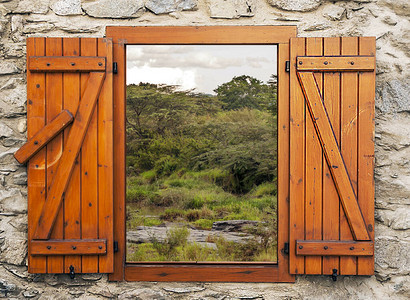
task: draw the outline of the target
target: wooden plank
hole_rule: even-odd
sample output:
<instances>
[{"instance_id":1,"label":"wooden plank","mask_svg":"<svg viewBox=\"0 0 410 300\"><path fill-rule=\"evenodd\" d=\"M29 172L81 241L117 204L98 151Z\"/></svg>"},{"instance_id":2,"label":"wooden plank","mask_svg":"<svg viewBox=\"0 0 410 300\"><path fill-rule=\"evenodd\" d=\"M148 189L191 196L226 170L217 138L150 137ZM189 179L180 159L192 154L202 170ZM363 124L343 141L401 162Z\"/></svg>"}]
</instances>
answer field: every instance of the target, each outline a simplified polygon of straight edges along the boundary
<instances>
[{"instance_id":1,"label":"wooden plank","mask_svg":"<svg viewBox=\"0 0 410 300\"><path fill-rule=\"evenodd\" d=\"M343 72L341 75L341 83L340 122L341 126L340 143L340 150L344 160L352 185L354 191L357 196L357 113L358 77L357 72ZM356 275L356 265L357 259L353 256L344 256L340 258L340 275ZM358 39L354 37L341 38L341 55L358 55ZM344 241L354 240L348 224L343 208L340 206L340 239Z\"/></svg>"},{"instance_id":2,"label":"wooden plank","mask_svg":"<svg viewBox=\"0 0 410 300\"><path fill-rule=\"evenodd\" d=\"M28 64L28 69L33 72L101 72L105 71L106 66L105 57L84 57L72 56L66 55L68 56L33 56L29 57Z\"/></svg>"},{"instance_id":3,"label":"wooden plank","mask_svg":"<svg viewBox=\"0 0 410 300\"><path fill-rule=\"evenodd\" d=\"M360 56L354 55L348 56L349 53L342 53L343 56L317 56L319 57L305 56L307 57L299 56L297 59L297 67L298 71L320 71L324 72L329 71L333 72L340 71L354 72L361 71L373 71L375 67L375 56Z\"/></svg>"},{"instance_id":4,"label":"wooden plank","mask_svg":"<svg viewBox=\"0 0 410 300\"><path fill-rule=\"evenodd\" d=\"M61 111L63 107L62 74L60 73L46 74L46 119L47 123L51 122ZM37 221L41 222L43 215L44 209L47 203L47 199L50 194L50 188L52 184L63 149L63 137L61 133L47 145L47 198L42 209L42 213ZM55 226L54 226L47 236L56 239L61 239L64 237L63 228L64 219L63 210L58 207L55 212L53 220ZM62 38L46 38L46 56L62 56ZM62 256L47 257L47 273L63 273L64 269L64 257ZM33 238L36 238L35 232Z\"/></svg>"},{"instance_id":5,"label":"wooden plank","mask_svg":"<svg viewBox=\"0 0 410 300\"><path fill-rule=\"evenodd\" d=\"M113 116L115 125L113 129L114 133L114 171L114 186L113 190L114 194L114 226L115 238L118 242L118 251L114 255L114 273L109 274L109 281L120 281L124 280L124 263L126 260L126 230L125 226L126 210L125 201L126 197L125 193L126 189L125 157L126 138L125 127L125 115L126 109L125 105L126 101L125 97L126 77L126 56L125 45L122 43L114 43L113 48L114 56L115 60L118 64L118 74L113 78L114 88L114 107Z\"/></svg>"},{"instance_id":6,"label":"wooden plank","mask_svg":"<svg viewBox=\"0 0 410 300\"><path fill-rule=\"evenodd\" d=\"M73 122L73 116L68 110L64 110L59 114L48 124L42 128L23 145L19 150L15 152L14 157L19 163L24 164L39 151L50 141L69 125Z\"/></svg>"},{"instance_id":7,"label":"wooden plank","mask_svg":"<svg viewBox=\"0 0 410 300\"><path fill-rule=\"evenodd\" d=\"M118 40L123 40L130 44L266 44L289 43L289 37L296 37L297 30L297 26L205 26L201 27L193 26L140 26L136 27L124 26L106 26L106 37L114 37Z\"/></svg>"},{"instance_id":8,"label":"wooden plank","mask_svg":"<svg viewBox=\"0 0 410 300\"><path fill-rule=\"evenodd\" d=\"M74 165L75 160L78 154L86 133L91 117L93 111L104 79L105 73L91 73L86 89L81 100L80 105L75 117L68 139L65 150L63 153L51 185L50 190L45 203L34 235L34 239L48 239L55 221L65 193L68 181L71 175Z\"/></svg>"},{"instance_id":9,"label":"wooden plank","mask_svg":"<svg viewBox=\"0 0 410 300\"><path fill-rule=\"evenodd\" d=\"M49 240L45 241L33 240L31 241L32 245L32 255L76 255L74 256L83 255L99 255L106 254L107 249L106 240L104 239L86 240L88 239L67 239L65 240Z\"/></svg>"},{"instance_id":10,"label":"wooden plank","mask_svg":"<svg viewBox=\"0 0 410 300\"><path fill-rule=\"evenodd\" d=\"M322 150L312 119L307 116L306 119L306 148L305 152L306 158L306 162L305 209L305 239L312 240L322 240L322 154ZM314 257L305 257L305 274L321 274L322 270L322 259L320 256ZM323 47L323 38L306 38L306 55L322 55ZM322 88L322 73L315 73L314 75L319 89Z\"/></svg>"},{"instance_id":11,"label":"wooden plank","mask_svg":"<svg viewBox=\"0 0 410 300\"><path fill-rule=\"evenodd\" d=\"M340 202L338 194L327 163L323 154L323 217L323 240L339 240L339 214ZM324 104L337 139L339 142L340 134L340 73L325 73L323 76L323 96ZM324 38L323 45L324 46L323 53L325 55L340 55L340 38L335 37L333 38ZM323 274L332 274L334 269L340 270L339 265L339 257L325 256L322 259Z\"/></svg>"},{"instance_id":12,"label":"wooden plank","mask_svg":"<svg viewBox=\"0 0 410 300\"><path fill-rule=\"evenodd\" d=\"M113 217L113 139L113 86L112 61L113 57L112 46L112 39L98 39L98 55L107 57L108 66L104 84L101 90L100 97L98 103L98 193L99 197L98 202L98 218L99 238L103 238L107 239L107 244L108 250L107 255L99 258L99 273L112 273L114 269L113 264L114 255L113 248L114 236Z\"/></svg>"},{"instance_id":13,"label":"wooden plank","mask_svg":"<svg viewBox=\"0 0 410 300\"><path fill-rule=\"evenodd\" d=\"M375 115L375 72L371 73L359 73L359 88L358 111L358 200L371 240L374 241L374 135L375 125L374 121ZM359 37L359 55L375 55L376 51L375 46L375 37ZM358 259L358 275L372 275L374 272L374 257L366 258L362 257Z\"/></svg>"},{"instance_id":14,"label":"wooden plank","mask_svg":"<svg viewBox=\"0 0 410 300\"><path fill-rule=\"evenodd\" d=\"M64 200L64 235L65 239L81 239L81 200L80 195L81 179L79 159L80 159L80 154L75 161L75 165L67 187L66 196ZM69 109L76 115L80 98L80 74L72 73L63 73L63 102L64 108ZM80 38L63 38L63 56L78 56L80 51ZM64 267L65 273L70 273L70 266L74 267L76 274L81 272L81 256L66 256L64 260ZM64 145L68 144L67 143L70 130L68 127L64 132Z\"/></svg>"},{"instance_id":15,"label":"wooden plank","mask_svg":"<svg viewBox=\"0 0 410 300\"><path fill-rule=\"evenodd\" d=\"M307 101L310 113L313 120L325 154L326 159L336 185L337 190L353 235L356 240L369 240L369 237L353 188L342 157L339 148L334 132L321 98L313 73L307 72L299 72L298 76Z\"/></svg>"},{"instance_id":16,"label":"wooden plank","mask_svg":"<svg viewBox=\"0 0 410 300\"><path fill-rule=\"evenodd\" d=\"M303 240L297 240L296 243L296 247L297 255L301 255L305 256L316 255L345 256L349 255L356 256L372 256L374 253L374 243L372 242L341 241L331 241Z\"/></svg>"},{"instance_id":17,"label":"wooden plank","mask_svg":"<svg viewBox=\"0 0 410 300\"><path fill-rule=\"evenodd\" d=\"M278 123L278 177L277 181L278 185L278 203L277 212L278 226L277 235L279 276L285 281L292 282L295 280L293 275L290 275L289 268L289 254L284 252L285 243L289 243L289 107L290 103L289 96L289 73L285 69L285 62L289 60L289 44L278 44L278 68L277 72L278 76L278 109L277 113Z\"/></svg>"},{"instance_id":18,"label":"wooden plank","mask_svg":"<svg viewBox=\"0 0 410 300\"><path fill-rule=\"evenodd\" d=\"M305 55L305 38L292 38L290 41L290 60L291 64L290 77L290 147L291 151L290 160L290 247L290 254L289 258L291 274L304 274L304 258L296 256L295 248L297 239L305 239L305 233L304 227L305 223L305 212L304 208L305 192L305 103L304 96L297 78L296 69L296 56Z\"/></svg>"},{"instance_id":19,"label":"wooden plank","mask_svg":"<svg viewBox=\"0 0 410 300\"><path fill-rule=\"evenodd\" d=\"M176 281L189 282L276 282L290 282L285 278L284 280L279 274L277 266L273 265L252 266L228 265L189 265L177 264L171 265L145 264L128 264L125 268L125 281L147 281L170 282Z\"/></svg>"},{"instance_id":20,"label":"wooden plank","mask_svg":"<svg viewBox=\"0 0 410 300\"><path fill-rule=\"evenodd\" d=\"M46 149L43 148L31 158L27 166L28 180L28 262L28 271L31 273L47 273L47 257L33 257L31 254L31 240L33 236L36 223L41 214L41 210L46 197ZM45 74L35 73L28 71L27 74L27 139L31 138L46 125L45 112L46 114L45 97ZM27 38L27 55L45 55L45 38Z\"/></svg>"},{"instance_id":21,"label":"wooden plank","mask_svg":"<svg viewBox=\"0 0 410 300\"><path fill-rule=\"evenodd\" d=\"M88 128L87 133L82 146L81 159L82 182L81 191L81 196L82 200L81 207L81 214L82 226L81 228L82 238L98 238L98 168L97 163L98 154L97 125L98 105L92 115L90 124ZM97 38L81 38L81 56L97 56ZM84 273L98 273L98 256L87 256L82 258L82 269ZM90 74L81 74L81 91L84 92L87 87L87 82Z\"/></svg>"}]
</instances>

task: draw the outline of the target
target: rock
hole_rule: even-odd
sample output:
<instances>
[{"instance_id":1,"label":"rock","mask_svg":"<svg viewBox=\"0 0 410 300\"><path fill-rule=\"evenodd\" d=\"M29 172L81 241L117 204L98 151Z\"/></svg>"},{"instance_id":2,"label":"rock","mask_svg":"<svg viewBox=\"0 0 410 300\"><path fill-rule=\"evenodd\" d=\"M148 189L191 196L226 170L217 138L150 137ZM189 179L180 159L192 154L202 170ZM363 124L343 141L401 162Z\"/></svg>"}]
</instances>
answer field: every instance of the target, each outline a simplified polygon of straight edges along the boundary
<instances>
[{"instance_id":1,"label":"rock","mask_svg":"<svg viewBox=\"0 0 410 300\"><path fill-rule=\"evenodd\" d=\"M39 291L35 289L29 289L23 292L23 296L26 298L32 298L36 297L39 293Z\"/></svg>"},{"instance_id":2,"label":"rock","mask_svg":"<svg viewBox=\"0 0 410 300\"><path fill-rule=\"evenodd\" d=\"M49 32L55 28L56 27L52 24L44 22L39 22L41 23L34 23L26 24L23 29L23 33L27 34L34 33L42 33Z\"/></svg>"},{"instance_id":3,"label":"rock","mask_svg":"<svg viewBox=\"0 0 410 300\"><path fill-rule=\"evenodd\" d=\"M118 296L118 300L134 299L149 300L164 300L168 298L161 291L157 291L152 289L145 288L143 289L136 289L124 292Z\"/></svg>"},{"instance_id":4,"label":"rock","mask_svg":"<svg viewBox=\"0 0 410 300\"><path fill-rule=\"evenodd\" d=\"M379 0L377 4L381 7L386 6L393 10L397 15L401 16L405 16L409 17L410 15L410 2L407 0Z\"/></svg>"},{"instance_id":5,"label":"rock","mask_svg":"<svg viewBox=\"0 0 410 300\"><path fill-rule=\"evenodd\" d=\"M4 57L7 59L14 58L19 58L25 56L25 50L26 52L25 44L23 43L12 43L14 44L9 44L5 45L5 53Z\"/></svg>"},{"instance_id":6,"label":"rock","mask_svg":"<svg viewBox=\"0 0 410 300\"><path fill-rule=\"evenodd\" d=\"M331 27L330 25L322 23L318 24L315 24L308 27L303 30L305 31L319 31L327 29Z\"/></svg>"},{"instance_id":7,"label":"rock","mask_svg":"<svg viewBox=\"0 0 410 300\"><path fill-rule=\"evenodd\" d=\"M244 220L228 220L226 221L218 221L213 223L212 228L213 231L236 232L242 232L248 228L256 227L260 222L256 221Z\"/></svg>"},{"instance_id":8,"label":"rock","mask_svg":"<svg viewBox=\"0 0 410 300\"><path fill-rule=\"evenodd\" d=\"M8 126L2 122L0 122L0 138L9 137L13 135L13 130Z\"/></svg>"},{"instance_id":9,"label":"rock","mask_svg":"<svg viewBox=\"0 0 410 300\"><path fill-rule=\"evenodd\" d=\"M156 14L164 14L173 12L177 11L196 10L197 8L197 0L149 0L145 3L145 7L152 12Z\"/></svg>"},{"instance_id":10,"label":"rock","mask_svg":"<svg viewBox=\"0 0 410 300\"><path fill-rule=\"evenodd\" d=\"M21 72L21 68L17 67L16 63L8 60L7 61L3 60L0 60L0 75L9 75L16 74Z\"/></svg>"},{"instance_id":11,"label":"rock","mask_svg":"<svg viewBox=\"0 0 410 300\"><path fill-rule=\"evenodd\" d=\"M7 138L3 140L1 141L3 142L1 142L3 146L7 147L11 147L17 145L17 144L21 144L22 145L25 141L25 140L13 138Z\"/></svg>"},{"instance_id":12,"label":"rock","mask_svg":"<svg viewBox=\"0 0 410 300\"><path fill-rule=\"evenodd\" d=\"M102 278L102 274L82 274L81 276L83 280L88 281L97 281L101 279Z\"/></svg>"},{"instance_id":13,"label":"rock","mask_svg":"<svg viewBox=\"0 0 410 300\"><path fill-rule=\"evenodd\" d=\"M57 15L63 16L72 15L80 15L83 13L81 7L81 0L61 0L54 3L50 6L51 10Z\"/></svg>"},{"instance_id":14,"label":"rock","mask_svg":"<svg viewBox=\"0 0 410 300\"><path fill-rule=\"evenodd\" d=\"M188 293L190 293L202 291L206 289L203 287L192 286L190 287L164 287L163 289L168 292L171 292L179 294Z\"/></svg>"},{"instance_id":15,"label":"rock","mask_svg":"<svg viewBox=\"0 0 410 300\"><path fill-rule=\"evenodd\" d=\"M11 18L11 29L12 33L15 33L19 31L23 28L23 24L24 20L22 16L20 15L13 15Z\"/></svg>"},{"instance_id":16,"label":"rock","mask_svg":"<svg viewBox=\"0 0 410 300\"><path fill-rule=\"evenodd\" d=\"M389 278L394 275L408 275L410 271L409 269L410 263L410 256L408 255L410 252L410 241L401 241L396 238L388 236L380 236L375 238L375 257L376 271L383 281Z\"/></svg>"},{"instance_id":17,"label":"rock","mask_svg":"<svg viewBox=\"0 0 410 300\"><path fill-rule=\"evenodd\" d=\"M19 120L19 121L17 125L17 130L21 133L25 133L27 129L27 123L26 119L23 119Z\"/></svg>"},{"instance_id":18,"label":"rock","mask_svg":"<svg viewBox=\"0 0 410 300\"><path fill-rule=\"evenodd\" d=\"M254 12L255 8L252 1L242 0L223 1L217 0L210 0L209 2L210 14L211 18L233 19L243 17L250 17L254 16Z\"/></svg>"},{"instance_id":19,"label":"rock","mask_svg":"<svg viewBox=\"0 0 410 300\"><path fill-rule=\"evenodd\" d=\"M20 174L14 175L12 180L15 185L19 185L26 186L27 184L27 175L26 173L22 173Z\"/></svg>"},{"instance_id":20,"label":"rock","mask_svg":"<svg viewBox=\"0 0 410 300\"><path fill-rule=\"evenodd\" d=\"M407 99L410 94L410 78L403 81L396 79L392 80L384 83L382 87L377 87L376 92L376 106L382 113L389 112L410 112L410 101Z\"/></svg>"},{"instance_id":21,"label":"rock","mask_svg":"<svg viewBox=\"0 0 410 300\"><path fill-rule=\"evenodd\" d=\"M9 3L11 4L4 5L13 13L23 14L30 13L41 14L45 14L48 12L49 8L49 0L20 0L18 1Z\"/></svg>"},{"instance_id":22,"label":"rock","mask_svg":"<svg viewBox=\"0 0 410 300\"><path fill-rule=\"evenodd\" d=\"M27 200L23 196L20 190L15 188L11 188L9 189L0 189L0 211L4 212L21 213L26 213L27 211Z\"/></svg>"},{"instance_id":23,"label":"rock","mask_svg":"<svg viewBox=\"0 0 410 300\"><path fill-rule=\"evenodd\" d=\"M326 8L324 10L324 16L330 20L333 21L338 21L342 19L346 10L345 8L335 5L331 5L333 6L326 6Z\"/></svg>"},{"instance_id":24,"label":"rock","mask_svg":"<svg viewBox=\"0 0 410 300\"><path fill-rule=\"evenodd\" d=\"M389 25L394 26L398 23L397 20L393 19L391 16L387 16L383 18L383 22Z\"/></svg>"},{"instance_id":25,"label":"rock","mask_svg":"<svg viewBox=\"0 0 410 300\"><path fill-rule=\"evenodd\" d=\"M15 284L9 283L3 279L0 279L0 297L4 297L7 298L9 294L15 294L15 293L17 290L17 288Z\"/></svg>"},{"instance_id":26,"label":"rock","mask_svg":"<svg viewBox=\"0 0 410 300\"><path fill-rule=\"evenodd\" d=\"M142 0L128 1L130 0L118 0L114 1L110 0L98 0L90 2L82 2L82 8L86 14L92 17L101 18L136 18L142 15L144 11L144 5Z\"/></svg>"},{"instance_id":27,"label":"rock","mask_svg":"<svg viewBox=\"0 0 410 300\"><path fill-rule=\"evenodd\" d=\"M323 0L267 0L267 1L271 6L276 7L283 10L290 11L295 11L304 12L311 11L316 9L322 4Z\"/></svg>"},{"instance_id":28,"label":"rock","mask_svg":"<svg viewBox=\"0 0 410 300\"><path fill-rule=\"evenodd\" d=\"M73 22L69 21L62 24L58 24L58 29L60 29L63 31L70 33L95 33L100 31L102 26L95 25L91 25L88 21L86 25L84 22Z\"/></svg>"}]
</instances>

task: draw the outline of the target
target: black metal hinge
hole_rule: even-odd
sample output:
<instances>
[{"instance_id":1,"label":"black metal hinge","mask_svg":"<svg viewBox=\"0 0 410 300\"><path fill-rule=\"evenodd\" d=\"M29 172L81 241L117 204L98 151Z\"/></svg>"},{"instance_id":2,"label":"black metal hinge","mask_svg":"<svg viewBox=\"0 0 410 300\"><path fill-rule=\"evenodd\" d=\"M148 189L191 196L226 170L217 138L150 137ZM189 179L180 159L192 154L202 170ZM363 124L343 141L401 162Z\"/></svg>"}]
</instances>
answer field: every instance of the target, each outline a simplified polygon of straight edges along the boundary
<instances>
[{"instance_id":1,"label":"black metal hinge","mask_svg":"<svg viewBox=\"0 0 410 300\"><path fill-rule=\"evenodd\" d=\"M284 245L284 251L283 249L284 253L288 255L289 253L289 244L287 241Z\"/></svg>"},{"instance_id":2,"label":"black metal hinge","mask_svg":"<svg viewBox=\"0 0 410 300\"><path fill-rule=\"evenodd\" d=\"M113 62L113 74L118 74L118 67L117 62Z\"/></svg>"},{"instance_id":3,"label":"black metal hinge","mask_svg":"<svg viewBox=\"0 0 410 300\"><path fill-rule=\"evenodd\" d=\"M290 61L286 61L285 64L285 70L286 72L290 72Z\"/></svg>"},{"instance_id":4,"label":"black metal hinge","mask_svg":"<svg viewBox=\"0 0 410 300\"><path fill-rule=\"evenodd\" d=\"M114 248L114 253L118 252L119 250L118 245L118 241L114 241L114 246L113 244Z\"/></svg>"}]
</instances>

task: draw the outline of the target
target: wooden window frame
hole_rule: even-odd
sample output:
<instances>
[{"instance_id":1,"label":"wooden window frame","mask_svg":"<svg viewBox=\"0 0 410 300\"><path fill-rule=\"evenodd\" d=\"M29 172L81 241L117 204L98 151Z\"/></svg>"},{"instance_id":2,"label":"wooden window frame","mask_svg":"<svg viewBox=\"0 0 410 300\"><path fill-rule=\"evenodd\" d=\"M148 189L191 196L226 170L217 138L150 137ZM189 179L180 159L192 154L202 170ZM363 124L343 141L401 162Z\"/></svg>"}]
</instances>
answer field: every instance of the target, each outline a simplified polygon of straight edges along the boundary
<instances>
[{"instance_id":1,"label":"wooden window frame","mask_svg":"<svg viewBox=\"0 0 410 300\"><path fill-rule=\"evenodd\" d=\"M289 258L285 250L285 243L289 243L289 103L289 74L285 69L286 61L289 61L289 46L290 38L296 37L297 31L296 26L243 26L165 27L129 27L107 26L106 31L106 37L113 40L114 61L117 65L117 73L114 77L114 175L114 237L118 244L118 250L114 256L114 272L108 276L110 281L186 281L209 282L294 282L296 276L289 274ZM125 203L126 185L125 162L125 143L126 55L126 45L137 45L140 44L183 44L258 45L277 45L278 89L278 256L277 263L233 262L167 262L155 263L149 262L127 263L125 259L126 248Z\"/></svg>"}]
</instances>

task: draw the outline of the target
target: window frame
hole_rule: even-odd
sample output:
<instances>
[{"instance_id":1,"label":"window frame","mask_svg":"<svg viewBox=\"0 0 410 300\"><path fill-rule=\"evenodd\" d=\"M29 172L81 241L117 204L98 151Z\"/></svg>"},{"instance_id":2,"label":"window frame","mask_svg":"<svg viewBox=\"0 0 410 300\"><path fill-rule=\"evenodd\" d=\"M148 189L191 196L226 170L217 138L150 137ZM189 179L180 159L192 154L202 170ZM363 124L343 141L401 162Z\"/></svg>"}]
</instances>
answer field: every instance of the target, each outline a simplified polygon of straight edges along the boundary
<instances>
[{"instance_id":1,"label":"window frame","mask_svg":"<svg viewBox=\"0 0 410 300\"><path fill-rule=\"evenodd\" d=\"M295 276L289 273L289 257L285 250L285 243L289 243L289 117L290 92L289 74L285 69L286 61L289 61L289 48L290 38L297 36L297 26L208 26L198 27L166 26L130 27L106 26L106 37L113 39L113 61L117 63L117 72L114 77L113 83L114 109L113 119L114 135L114 155L113 160L114 174L114 238L118 245L118 250L114 255L114 273L109 275L109 281L186 281L209 282L295 282ZM126 263L126 254L125 197L126 193L125 142L126 56L126 45L137 45L139 44L202 44L241 45L246 44L277 45L278 87L278 216L278 250L276 263L244 262L169 262L160 263L144 262Z\"/></svg>"}]
</instances>

